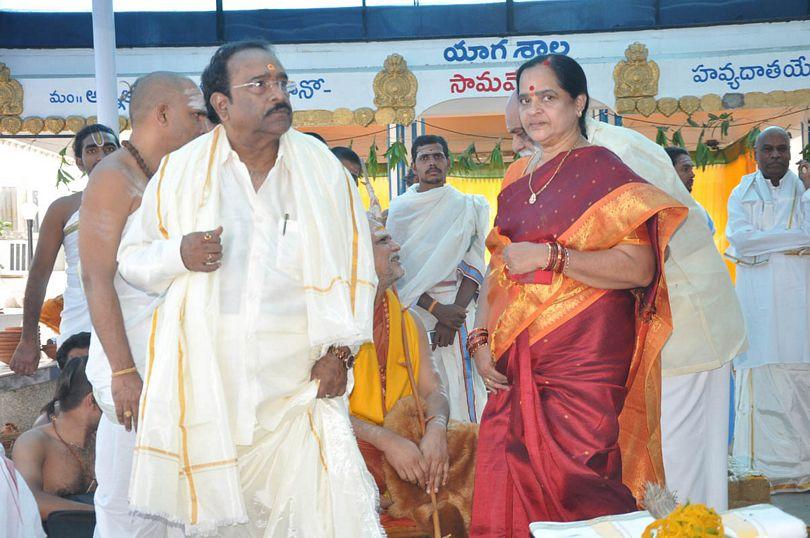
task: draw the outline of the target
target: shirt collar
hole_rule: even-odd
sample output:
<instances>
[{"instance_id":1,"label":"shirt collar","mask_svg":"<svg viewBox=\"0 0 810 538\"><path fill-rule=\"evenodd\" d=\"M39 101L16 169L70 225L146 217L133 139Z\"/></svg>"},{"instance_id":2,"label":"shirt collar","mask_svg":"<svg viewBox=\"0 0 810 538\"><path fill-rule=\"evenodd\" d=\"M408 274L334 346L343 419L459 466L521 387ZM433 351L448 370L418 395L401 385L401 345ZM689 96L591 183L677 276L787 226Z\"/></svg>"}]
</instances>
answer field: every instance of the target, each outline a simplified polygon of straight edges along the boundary
<instances>
[{"instance_id":1,"label":"shirt collar","mask_svg":"<svg viewBox=\"0 0 810 538\"><path fill-rule=\"evenodd\" d=\"M224 139L222 147L222 153L219 155L224 155L223 164L230 162L240 161L239 155L233 149L227 136L223 136ZM285 133L280 139L279 147L275 165L282 163L285 154L287 142L286 141L288 138Z\"/></svg>"}]
</instances>

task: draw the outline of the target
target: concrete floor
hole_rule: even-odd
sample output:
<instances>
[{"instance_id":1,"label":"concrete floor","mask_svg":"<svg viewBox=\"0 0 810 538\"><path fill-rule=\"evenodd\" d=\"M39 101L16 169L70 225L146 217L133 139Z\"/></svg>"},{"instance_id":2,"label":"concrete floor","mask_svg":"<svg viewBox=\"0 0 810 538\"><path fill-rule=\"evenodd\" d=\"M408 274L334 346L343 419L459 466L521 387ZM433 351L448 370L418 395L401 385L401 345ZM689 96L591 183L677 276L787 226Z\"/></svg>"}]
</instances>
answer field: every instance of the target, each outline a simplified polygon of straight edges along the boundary
<instances>
[{"instance_id":1,"label":"concrete floor","mask_svg":"<svg viewBox=\"0 0 810 538\"><path fill-rule=\"evenodd\" d=\"M796 517L800 518L810 527L810 492L805 492L801 493L787 493L771 495L771 504Z\"/></svg>"}]
</instances>

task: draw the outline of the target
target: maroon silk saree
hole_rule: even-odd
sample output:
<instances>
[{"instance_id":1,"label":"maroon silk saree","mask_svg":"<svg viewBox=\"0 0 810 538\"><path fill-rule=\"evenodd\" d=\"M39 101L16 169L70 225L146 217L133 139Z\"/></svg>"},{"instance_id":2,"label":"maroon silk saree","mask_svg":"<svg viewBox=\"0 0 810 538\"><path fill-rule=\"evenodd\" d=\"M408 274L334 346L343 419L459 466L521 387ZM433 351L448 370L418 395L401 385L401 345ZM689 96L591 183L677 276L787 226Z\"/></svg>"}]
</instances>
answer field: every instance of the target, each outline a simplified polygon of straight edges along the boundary
<instances>
[{"instance_id":1,"label":"maroon silk saree","mask_svg":"<svg viewBox=\"0 0 810 538\"><path fill-rule=\"evenodd\" d=\"M610 151L592 145L572 152L551 184L529 205L529 175L514 181L501 191L495 226L487 242L492 255L488 287L490 314L488 324L496 367L508 377L511 389L490 396L480 423L471 536L526 536L531 521L573 521L636 510L637 493L646 480L663 482L660 443L660 349L672 329L663 271L664 252L668 239L686 215L686 209L636 175ZM652 284L644 290L599 290L557 274L509 275L503 266L502 251L510 242L556 242L579 251L608 249L621 243L649 244L658 258L657 272ZM557 156L534 173L533 190L547 183L563 155Z\"/></svg>"}]
</instances>

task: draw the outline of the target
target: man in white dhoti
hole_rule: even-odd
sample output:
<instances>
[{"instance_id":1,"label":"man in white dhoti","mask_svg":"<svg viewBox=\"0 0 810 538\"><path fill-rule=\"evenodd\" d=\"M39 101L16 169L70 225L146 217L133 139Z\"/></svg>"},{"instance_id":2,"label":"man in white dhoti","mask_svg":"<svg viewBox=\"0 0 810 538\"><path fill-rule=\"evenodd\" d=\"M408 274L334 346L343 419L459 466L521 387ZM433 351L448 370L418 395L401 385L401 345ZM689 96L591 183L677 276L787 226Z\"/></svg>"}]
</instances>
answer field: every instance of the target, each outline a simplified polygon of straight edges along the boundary
<instances>
[{"instance_id":1,"label":"man in white dhoti","mask_svg":"<svg viewBox=\"0 0 810 538\"><path fill-rule=\"evenodd\" d=\"M397 285L403 308L410 308L429 332L435 350L434 359L449 398L451 419L476 423L486 402L486 389L466 348L467 333L473 326L475 314L475 300L485 267L484 256L484 243L489 226L489 205L483 196L463 194L446 183L449 152L446 140L436 135L424 135L415 139L412 145L412 165L419 181L391 202L386 225L393 239L402 246L400 257L405 268L405 275Z\"/></svg>"},{"instance_id":2,"label":"man in white dhoti","mask_svg":"<svg viewBox=\"0 0 810 538\"><path fill-rule=\"evenodd\" d=\"M778 127L771 127L762 131L754 145L758 171L743 177L730 196L726 232L730 245L728 256L738 264L736 286L748 328L750 348L735 359L735 421L732 454L733 469L740 474L762 474L770 480L773 492L810 489L810 331L810 173L801 178L788 169L790 157L790 138L786 131Z\"/></svg>"},{"instance_id":3,"label":"man in white dhoti","mask_svg":"<svg viewBox=\"0 0 810 538\"><path fill-rule=\"evenodd\" d=\"M120 247L119 268L125 279L152 294L165 296L152 318L130 497L135 511L175 523L187 533L246 536L358 537L382 535L376 510L378 494L357 447L350 424L346 391L351 382L352 353L372 338L372 315L376 281L368 225L354 180L324 144L293 129L289 92L294 86L268 44L261 42L240 42L218 48L201 77L209 118L217 124L214 130L164 158Z\"/></svg>"},{"instance_id":4,"label":"man in white dhoti","mask_svg":"<svg viewBox=\"0 0 810 538\"><path fill-rule=\"evenodd\" d=\"M61 247L64 246L65 258L66 287L64 293L57 347L61 346L66 339L81 332L89 332L91 328L90 317L85 296L81 286L79 273L78 232L79 209L82 199L82 191L58 198L52 203L44 215L41 225L35 253L28 272L23 309L23 325L21 338L10 364L11 369L19 374L30 375L36 370L41 356L39 323L49 279ZM102 159L120 147L118 139L110 128L101 124L93 124L82 128L76 135L72 144L76 165L82 172L89 174Z\"/></svg>"},{"instance_id":5,"label":"man in white dhoti","mask_svg":"<svg viewBox=\"0 0 810 538\"><path fill-rule=\"evenodd\" d=\"M702 213L671 165L671 161L661 147L637 132L588 118L586 124L588 142L611 150L636 173L690 209L689 216L671 238L665 267L673 322L673 331L662 351L662 448L667 486L677 493L682 502L704 503L719 510L727 509L727 451L730 372L730 362L746 345L745 328L741 310L725 265L717 251ZM525 167L529 160L523 158L512 166ZM523 176L522 169L513 175Z\"/></svg>"},{"instance_id":6,"label":"man in white dhoti","mask_svg":"<svg viewBox=\"0 0 810 538\"><path fill-rule=\"evenodd\" d=\"M122 235L134 223L131 215L140 204L141 194L161 158L206 130L205 108L200 90L190 79L170 73L153 73L139 78L131 89L130 116L133 129L131 137L124 147L104 159L93 171L83 197L80 215L79 251L82 277L93 324L93 331L86 374L93 386L95 399L104 414L99 424L96 441L96 477L99 485L95 495L97 522L95 536L102 538L162 536L166 532L165 523L131 516L127 496L135 436L132 426L136 423L148 336L152 312L162 298L157 294L147 294L135 288L116 271L116 255ZM150 260L144 271L163 260Z\"/></svg>"}]
</instances>

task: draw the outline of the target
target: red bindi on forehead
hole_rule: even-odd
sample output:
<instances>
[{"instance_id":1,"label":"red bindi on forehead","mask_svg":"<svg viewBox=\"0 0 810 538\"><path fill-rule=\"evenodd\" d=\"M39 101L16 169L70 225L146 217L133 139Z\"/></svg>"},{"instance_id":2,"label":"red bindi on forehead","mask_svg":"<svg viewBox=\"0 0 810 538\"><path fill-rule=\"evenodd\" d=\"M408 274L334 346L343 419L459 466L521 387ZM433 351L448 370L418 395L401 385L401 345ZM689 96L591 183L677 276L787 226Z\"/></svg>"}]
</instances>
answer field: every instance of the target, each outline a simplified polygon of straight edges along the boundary
<instances>
[{"instance_id":1,"label":"red bindi on forehead","mask_svg":"<svg viewBox=\"0 0 810 538\"><path fill-rule=\"evenodd\" d=\"M529 87L529 91L531 91L531 92L535 91L535 87L534 85L530 85Z\"/></svg>"}]
</instances>

